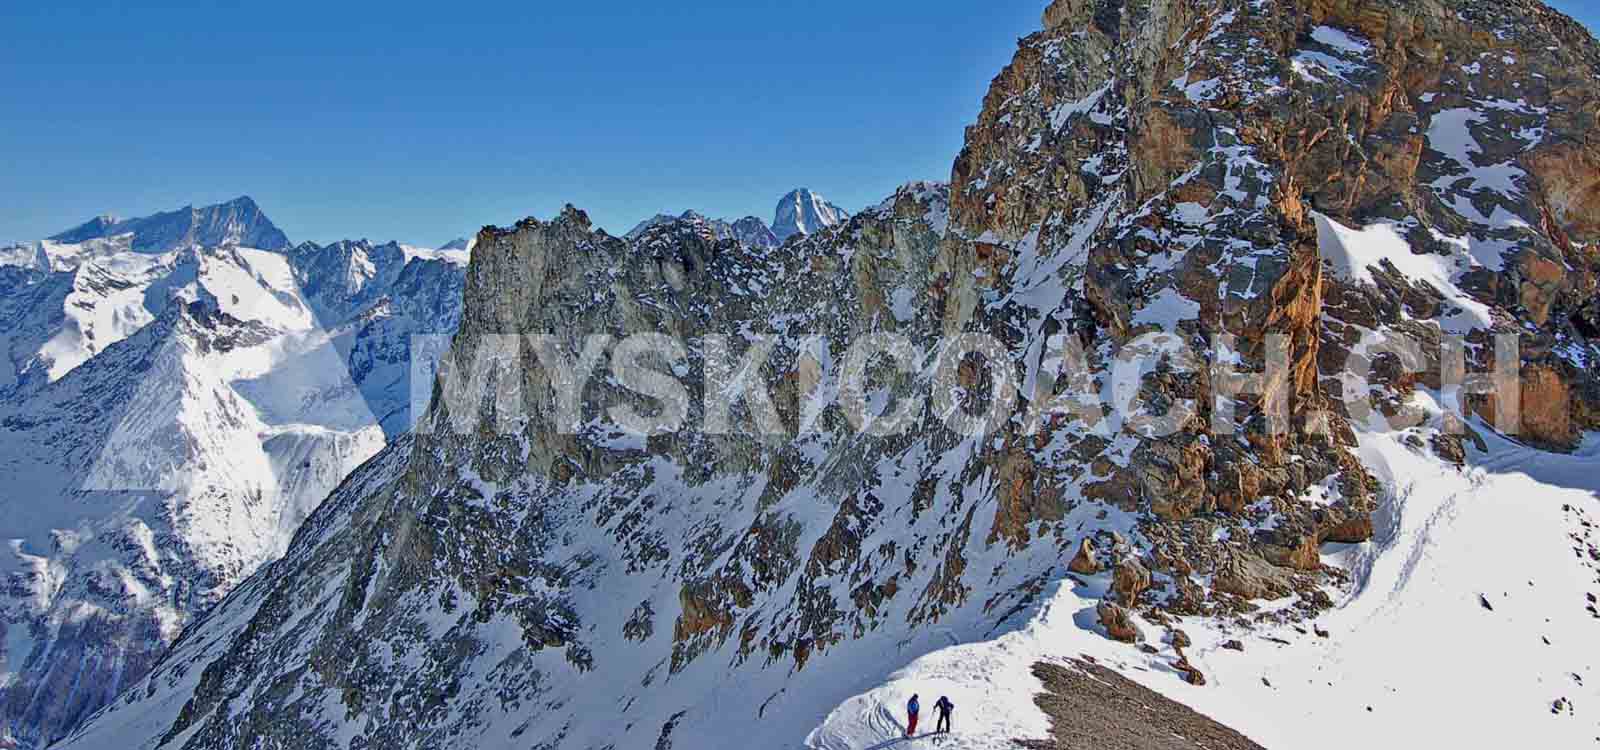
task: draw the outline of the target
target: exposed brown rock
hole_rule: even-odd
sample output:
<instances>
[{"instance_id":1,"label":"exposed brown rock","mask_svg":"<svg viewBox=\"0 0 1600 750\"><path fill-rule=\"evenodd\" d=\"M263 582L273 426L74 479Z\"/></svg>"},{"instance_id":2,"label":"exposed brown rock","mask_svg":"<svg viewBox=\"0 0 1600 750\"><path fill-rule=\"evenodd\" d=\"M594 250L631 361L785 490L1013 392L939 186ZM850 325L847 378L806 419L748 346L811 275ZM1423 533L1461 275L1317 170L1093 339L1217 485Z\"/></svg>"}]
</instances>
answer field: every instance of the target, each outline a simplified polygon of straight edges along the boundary
<instances>
[{"instance_id":1,"label":"exposed brown rock","mask_svg":"<svg viewBox=\"0 0 1600 750\"><path fill-rule=\"evenodd\" d=\"M1442 459L1459 466L1465 465L1466 453L1463 437L1459 435L1438 434L1431 439L1431 445L1435 454Z\"/></svg>"},{"instance_id":2,"label":"exposed brown rock","mask_svg":"<svg viewBox=\"0 0 1600 750\"><path fill-rule=\"evenodd\" d=\"M1289 538L1286 545L1270 544L1262 546L1262 553L1266 560L1276 566L1304 571L1315 571L1321 567L1321 540L1315 535L1308 534Z\"/></svg>"},{"instance_id":3,"label":"exposed brown rock","mask_svg":"<svg viewBox=\"0 0 1600 750\"><path fill-rule=\"evenodd\" d=\"M1077 552L1069 564L1069 570L1080 575L1096 575L1102 571L1092 541L1086 538L1081 541Z\"/></svg>"},{"instance_id":4,"label":"exposed brown rock","mask_svg":"<svg viewBox=\"0 0 1600 750\"><path fill-rule=\"evenodd\" d=\"M1189 684L1197 686L1204 686L1206 683L1206 679L1203 673L1199 669L1195 667L1185 658L1180 658L1180 660L1172 664L1172 667L1180 672Z\"/></svg>"},{"instance_id":5,"label":"exposed brown rock","mask_svg":"<svg viewBox=\"0 0 1600 750\"><path fill-rule=\"evenodd\" d=\"M1196 154L1196 148L1192 141L1194 133L1182 125L1174 115L1161 107L1149 109L1143 123L1143 129L1136 137L1135 147L1141 155L1137 165L1139 179L1137 185L1143 193L1148 194L1166 187L1192 163Z\"/></svg>"},{"instance_id":6,"label":"exposed brown rock","mask_svg":"<svg viewBox=\"0 0 1600 750\"><path fill-rule=\"evenodd\" d=\"M1545 325L1549 320L1551 311L1561 293L1565 290L1568 281L1566 271L1559 258L1553 259L1527 250L1515 262L1516 271L1521 278L1521 285L1518 291L1518 302L1529 320L1537 325Z\"/></svg>"},{"instance_id":7,"label":"exposed brown rock","mask_svg":"<svg viewBox=\"0 0 1600 750\"><path fill-rule=\"evenodd\" d=\"M1151 575L1149 570L1135 558L1129 557L1118 563L1115 569L1112 590L1121 602L1130 605L1137 604L1140 595L1151 586Z\"/></svg>"},{"instance_id":8,"label":"exposed brown rock","mask_svg":"<svg viewBox=\"0 0 1600 750\"><path fill-rule=\"evenodd\" d=\"M1140 639L1140 632L1132 621L1132 616L1129 611L1111 601L1102 601L1097 608L1098 618L1110 637L1116 640L1128 643L1134 643Z\"/></svg>"},{"instance_id":9,"label":"exposed brown rock","mask_svg":"<svg viewBox=\"0 0 1600 750\"><path fill-rule=\"evenodd\" d=\"M1554 368L1535 366L1524 370L1522 380L1522 435L1540 444L1562 447L1570 447L1576 444L1579 437L1571 422L1571 402L1570 387Z\"/></svg>"},{"instance_id":10,"label":"exposed brown rock","mask_svg":"<svg viewBox=\"0 0 1600 750\"><path fill-rule=\"evenodd\" d=\"M1323 530L1320 536L1322 542L1357 544L1370 541L1375 534L1375 527L1370 513L1363 512L1359 513L1334 513L1333 517L1338 519ZM1312 570L1320 566L1320 550L1313 564L1301 569Z\"/></svg>"},{"instance_id":11,"label":"exposed brown rock","mask_svg":"<svg viewBox=\"0 0 1600 750\"><path fill-rule=\"evenodd\" d=\"M1169 602L1167 607L1168 611L1176 615L1185 616L1202 615L1207 613L1206 604L1207 597L1206 590L1185 574L1177 579L1177 595Z\"/></svg>"},{"instance_id":12,"label":"exposed brown rock","mask_svg":"<svg viewBox=\"0 0 1600 750\"><path fill-rule=\"evenodd\" d=\"M1007 451L1000 465L997 510L990 541L1005 539L1015 550L1025 547L1030 541L1030 526L1039 521L1059 521L1064 513L1059 490L1039 480L1039 472L1032 455L1020 448Z\"/></svg>"},{"instance_id":13,"label":"exposed brown rock","mask_svg":"<svg viewBox=\"0 0 1600 750\"><path fill-rule=\"evenodd\" d=\"M1263 750L1260 746L1244 736L1112 670L1085 660L1075 659L1064 665L1040 663L1033 670L1046 689L1034 702L1051 718L1052 728L1049 739L1019 739L1017 745L1028 750L1075 750L1086 748L1113 750Z\"/></svg>"},{"instance_id":14,"label":"exposed brown rock","mask_svg":"<svg viewBox=\"0 0 1600 750\"><path fill-rule=\"evenodd\" d=\"M1233 555L1216 572L1214 584L1216 590L1247 599L1274 599L1286 596L1293 591L1288 575L1280 569L1259 558L1245 555Z\"/></svg>"},{"instance_id":15,"label":"exposed brown rock","mask_svg":"<svg viewBox=\"0 0 1600 750\"><path fill-rule=\"evenodd\" d=\"M1592 242L1600 240L1600 152L1592 143L1582 145L1566 142L1540 150L1523 160L1525 165L1540 187L1555 224L1547 229L1557 230L1570 242Z\"/></svg>"}]
</instances>

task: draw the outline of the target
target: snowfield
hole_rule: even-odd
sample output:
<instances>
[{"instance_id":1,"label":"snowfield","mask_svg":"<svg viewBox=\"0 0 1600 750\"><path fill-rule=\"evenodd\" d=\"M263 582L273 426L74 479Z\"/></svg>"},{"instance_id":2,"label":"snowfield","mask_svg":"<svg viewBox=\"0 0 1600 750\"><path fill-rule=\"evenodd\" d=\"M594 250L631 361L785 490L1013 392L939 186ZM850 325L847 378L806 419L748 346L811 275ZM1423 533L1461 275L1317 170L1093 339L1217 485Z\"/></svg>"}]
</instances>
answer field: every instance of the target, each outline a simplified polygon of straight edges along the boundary
<instances>
[{"instance_id":1,"label":"snowfield","mask_svg":"<svg viewBox=\"0 0 1600 750\"><path fill-rule=\"evenodd\" d=\"M1192 638L1189 660L1207 675L1209 686L1192 687L1169 665L1175 658L1169 645L1153 657L1101 635L1093 610L1108 580L1060 581L1046 604L995 641L942 648L901 668L885 664L886 682L840 705L807 737L807 747L823 750L932 746L929 738L903 742L904 705L912 693L920 693L924 713L918 735L933 728L932 702L947 694L956 705L953 734L936 745L947 750L1014 747L1013 738L1044 738L1050 723L1033 701L1040 689L1030 665L1084 655L1241 732L1268 748L1513 747L1533 741L1540 747L1588 747L1600 734L1600 654L1590 647L1600 630L1600 619L1586 608L1600 585L1600 562L1591 557L1600 510L1600 435L1591 435L1574 455L1548 454L1496 437L1477 424L1489 450L1472 452L1466 468L1457 468L1406 442L1425 433L1363 434L1361 451L1368 469L1393 488L1378 516L1379 534L1372 544L1327 547L1327 560L1352 572L1356 587L1317 623L1329 638L1288 628L1250 632L1192 617L1179 625ZM1163 629L1144 624L1148 643L1160 645ZM1235 638L1245 643L1243 653L1221 647ZM1574 706L1571 712L1552 710L1558 699Z\"/></svg>"}]
</instances>

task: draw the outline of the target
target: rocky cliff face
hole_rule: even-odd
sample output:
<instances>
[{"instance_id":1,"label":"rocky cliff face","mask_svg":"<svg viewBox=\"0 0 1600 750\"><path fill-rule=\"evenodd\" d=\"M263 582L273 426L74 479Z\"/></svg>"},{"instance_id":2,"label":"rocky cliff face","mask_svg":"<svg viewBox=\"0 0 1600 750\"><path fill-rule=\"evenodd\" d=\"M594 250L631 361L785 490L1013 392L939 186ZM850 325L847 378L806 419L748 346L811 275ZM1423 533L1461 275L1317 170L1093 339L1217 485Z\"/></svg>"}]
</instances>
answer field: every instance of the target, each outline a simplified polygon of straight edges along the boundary
<instances>
[{"instance_id":1,"label":"rocky cliff face","mask_svg":"<svg viewBox=\"0 0 1600 750\"><path fill-rule=\"evenodd\" d=\"M1101 577L1106 595L1081 623L1126 640L1174 617L1224 618L1243 627L1303 620L1333 605L1345 573L1323 563L1323 545L1369 540L1382 487L1352 451L1361 435L1384 429L1449 456L1463 449L1450 424L1517 402L1526 439L1558 450L1595 425L1595 180L1579 166L1594 162L1600 49L1577 25L1537 3L1466 0L1056 0L993 85L947 185L914 185L844 223L776 248L750 247L674 221L620 240L595 231L580 210L480 233L467 277L457 362L500 362L485 391L448 379L437 387L427 433L396 443L344 484L299 532L286 559L260 572L183 637L152 675L68 746L170 747L649 747L801 744L830 709L879 680L861 665L900 664L939 646L989 637L1069 575ZM777 339L763 373L773 404L739 402L730 434L693 428L640 437L614 428L612 406L655 412L670 403L616 377L639 352L600 345L576 413L553 399L573 369L504 335L552 335L572 362L594 333L620 340L646 330L683 342L651 365L683 385L687 425L708 421L706 392L726 393L712 332ZM873 336L903 336L911 349L906 368L874 367L866 402L904 412L911 429L863 436L849 414L851 343ZM1455 416L1416 405L1448 401L1445 350L1476 373L1497 364L1523 376L1512 391L1483 388ZM948 411L992 408L988 432L949 429ZM981 357L950 354L963 332L1000 342ZM1509 330L1523 334L1515 363L1491 338ZM1356 400L1343 396L1351 367L1371 371Z\"/></svg>"},{"instance_id":2,"label":"rocky cliff face","mask_svg":"<svg viewBox=\"0 0 1600 750\"><path fill-rule=\"evenodd\" d=\"M413 334L450 334L459 318L464 265L365 242L303 247L289 253L229 245L161 250L139 231L168 224L158 217L121 223L133 231L75 244L47 241L0 270L0 468L6 478L0 501L0 736L30 749L59 738L145 673L194 616L205 611L261 564L282 554L293 531L344 477L382 448L387 434L409 430ZM219 206L190 215L222 214Z\"/></svg>"}]
</instances>

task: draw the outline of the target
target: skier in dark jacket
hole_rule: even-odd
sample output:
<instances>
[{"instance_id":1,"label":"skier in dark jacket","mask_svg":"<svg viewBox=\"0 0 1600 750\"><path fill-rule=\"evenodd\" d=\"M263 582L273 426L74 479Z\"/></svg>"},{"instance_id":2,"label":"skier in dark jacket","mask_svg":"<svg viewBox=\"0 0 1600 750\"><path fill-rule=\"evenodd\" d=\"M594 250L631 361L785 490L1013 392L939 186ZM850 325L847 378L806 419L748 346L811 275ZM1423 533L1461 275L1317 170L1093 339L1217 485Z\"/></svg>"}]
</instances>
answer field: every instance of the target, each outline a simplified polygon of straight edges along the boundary
<instances>
[{"instance_id":1,"label":"skier in dark jacket","mask_svg":"<svg viewBox=\"0 0 1600 750\"><path fill-rule=\"evenodd\" d=\"M950 730L951 716L954 707L952 702L945 696L941 696L935 706L937 716L936 733L941 734L948 734Z\"/></svg>"},{"instance_id":2,"label":"skier in dark jacket","mask_svg":"<svg viewBox=\"0 0 1600 750\"><path fill-rule=\"evenodd\" d=\"M919 695L914 694L909 701L907 706L908 724L905 736L909 738L914 736L920 711Z\"/></svg>"}]
</instances>

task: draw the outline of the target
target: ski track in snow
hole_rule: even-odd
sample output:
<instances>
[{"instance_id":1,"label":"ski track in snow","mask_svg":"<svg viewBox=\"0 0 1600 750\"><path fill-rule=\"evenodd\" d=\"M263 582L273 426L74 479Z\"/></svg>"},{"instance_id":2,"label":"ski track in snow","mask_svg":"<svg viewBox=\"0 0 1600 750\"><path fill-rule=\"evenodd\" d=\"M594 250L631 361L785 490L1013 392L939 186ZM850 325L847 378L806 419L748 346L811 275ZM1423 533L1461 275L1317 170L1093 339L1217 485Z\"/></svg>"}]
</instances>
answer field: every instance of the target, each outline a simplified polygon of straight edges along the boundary
<instances>
[{"instance_id":1,"label":"ski track in snow","mask_svg":"<svg viewBox=\"0 0 1600 750\"><path fill-rule=\"evenodd\" d=\"M1012 739L1046 737L1048 722L1032 701L1042 687L1028 670L1034 662L1087 655L1139 682L1222 722L1270 748L1459 747L1513 746L1537 737L1541 747L1586 747L1600 735L1600 661L1590 648L1600 625L1583 607L1586 593L1600 590L1593 569L1574 560L1567 536L1575 526L1564 506L1600 519L1600 435L1591 435L1574 455L1547 454L1495 435L1479 423L1489 450L1473 452L1462 470L1405 444L1403 434L1363 434L1361 458L1390 487L1377 517L1375 541L1360 545L1328 545L1326 559L1350 571L1354 584L1337 609L1317 620L1332 636L1325 640L1286 626L1248 632L1192 617L1178 624L1195 640L1188 656L1210 679L1210 687L1190 687L1168 665L1175 657L1168 646L1156 657L1107 640L1097 629L1092 607L1105 582L1077 589L1063 582L1023 627L993 640L933 651L890 675L884 684L842 704L807 738L807 747L822 750L932 746L953 750L1014 747ZM940 740L902 738L905 702L916 691L926 706L948 694L956 705L955 734ZM1576 715L1552 715L1551 704L1562 697L1576 704ZM1161 644L1164 630L1142 623L1148 643ZM1243 653L1220 648L1234 638L1247 644Z\"/></svg>"}]
</instances>

